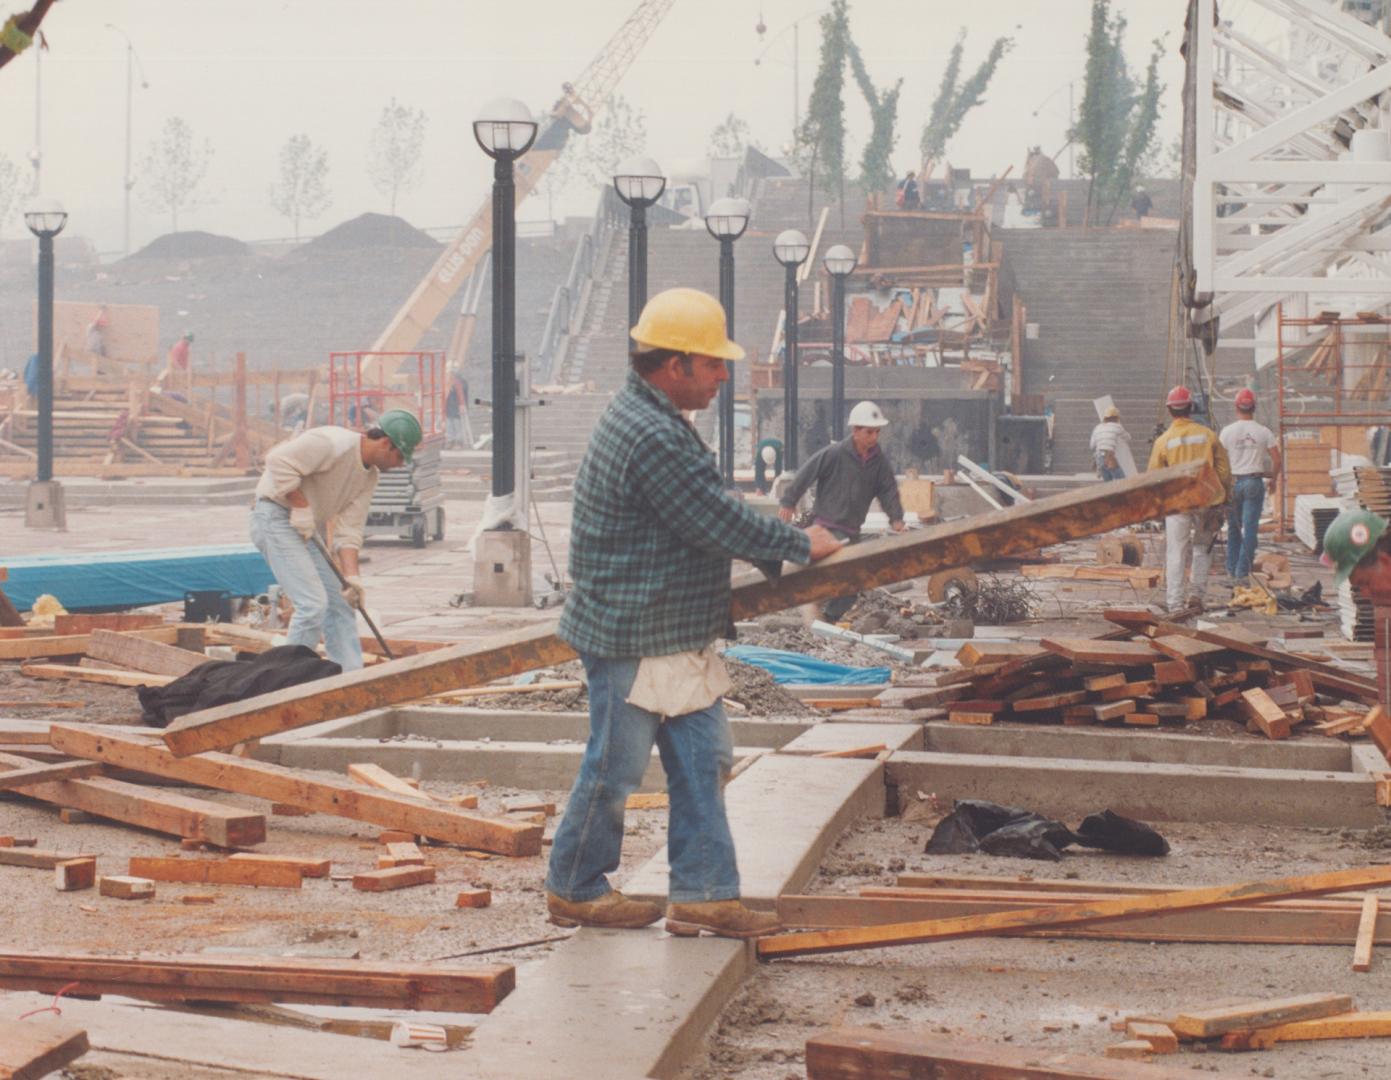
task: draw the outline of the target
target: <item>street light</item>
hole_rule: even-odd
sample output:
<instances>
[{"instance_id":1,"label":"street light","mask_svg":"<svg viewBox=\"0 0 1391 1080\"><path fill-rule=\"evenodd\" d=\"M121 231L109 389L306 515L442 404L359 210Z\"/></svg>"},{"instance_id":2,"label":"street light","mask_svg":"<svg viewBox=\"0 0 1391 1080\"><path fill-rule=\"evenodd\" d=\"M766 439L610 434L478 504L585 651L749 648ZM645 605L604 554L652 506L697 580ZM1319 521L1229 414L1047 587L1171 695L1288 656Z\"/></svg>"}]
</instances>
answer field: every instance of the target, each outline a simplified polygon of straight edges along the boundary
<instances>
[{"instance_id":1,"label":"street light","mask_svg":"<svg viewBox=\"0 0 1391 1080\"><path fill-rule=\"evenodd\" d=\"M24 214L26 225L39 241L38 286L38 393L37 472L35 483L30 485L26 507L26 525L65 528L64 504L60 485L53 480L53 338L54 316L54 239L64 228L68 215L56 199L37 199Z\"/></svg>"},{"instance_id":2,"label":"street light","mask_svg":"<svg viewBox=\"0 0 1391 1080\"><path fill-rule=\"evenodd\" d=\"M140 66L141 88L148 89L149 85L133 43L125 31L113 24L105 23L106 27L126 40L126 103L124 189L124 227L123 254L130 254L130 198L135 182L131 172L132 156L132 123L134 72L136 66Z\"/></svg>"},{"instance_id":3,"label":"street light","mask_svg":"<svg viewBox=\"0 0 1391 1080\"><path fill-rule=\"evenodd\" d=\"M665 187L666 179L658 165L651 158L631 158L620 164L613 178L614 186L620 198L630 209L628 248L629 302L629 328L636 325L647 296L647 233L646 212L660 197Z\"/></svg>"},{"instance_id":4,"label":"street light","mask_svg":"<svg viewBox=\"0 0 1391 1080\"><path fill-rule=\"evenodd\" d=\"M835 442L844 438L845 402L845 280L856 267L857 259L853 251L845 245L834 245L826 253L822 263L831 278L832 288L831 302L833 331L832 346L832 386L831 405L832 437Z\"/></svg>"},{"instance_id":5,"label":"street light","mask_svg":"<svg viewBox=\"0 0 1391 1080\"><path fill-rule=\"evenodd\" d=\"M785 268L784 325L784 469L789 472L795 472L798 464L798 286L797 277L799 268L809 256L810 245L805 235L798 230L788 229L778 235L773 246L775 257Z\"/></svg>"},{"instance_id":6,"label":"street light","mask_svg":"<svg viewBox=\"0 0 1391 1080\"><path fill-rule=\"evenodd\" d=\"M720 300L726 313L727 335L733 340L735 324L734 297L734 265L733 244L746 231L750 210L748 200L726 196L712 203L705 218L707 231L720 242ZM734 487L734 410L733 369L730 367L730 378L720 384L719 394L720 430L719 455L721 470L726 486Z\"/></svg>"},{"instance_id":7,"label":"street light","mask_svg":"<svg viewBox=\"0 0 1391 1080\"><path fill-rule=\"evenodd\" d=\"M493 279L492 306L492 471L493 512L503 515L500 523L480 535L475 546L474 594L476 603L529 607L532 597L529 536L526 524L530 513L524 495L516 499L518 468L529 469L525 446L518 452L517 400L518 362L515 346L515 192L514 163L533 145L539 128L525 103L500 97L485 104L473 124L474 139L494 161L491 263Z\"/></svg>"},{"instance_id":8,"label":"street light","mask_svg":"<svg viewBox=\"0 0 1391 1080\"><path fill-rule=\"evenodd\" d=\"M478 144L494 161L491 264L493 279L492 310L492 392L493 462L492 493L495 499L509 496L515 491L515 410L516 406L515 301L515 197L514 162L530 148L537 134L537 125L526 106L518 100L500 98L486 103L474 122L473 131Z\"/></svg>"}]
</instances>

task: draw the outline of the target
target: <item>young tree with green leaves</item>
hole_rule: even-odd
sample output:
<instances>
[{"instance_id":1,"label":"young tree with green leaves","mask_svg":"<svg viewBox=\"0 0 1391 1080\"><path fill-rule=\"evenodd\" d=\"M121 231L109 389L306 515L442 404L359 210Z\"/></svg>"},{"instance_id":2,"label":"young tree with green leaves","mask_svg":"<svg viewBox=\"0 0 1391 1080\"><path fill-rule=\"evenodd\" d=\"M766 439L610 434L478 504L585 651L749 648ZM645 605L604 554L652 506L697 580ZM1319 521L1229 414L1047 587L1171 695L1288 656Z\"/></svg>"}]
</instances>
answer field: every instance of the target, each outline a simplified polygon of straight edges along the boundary
<instances>
[{"instance_id":1,"label":"young tree with green leaves","mask_svg":"<svg viewBox=\"0 0 1391 1080\"><path fill-rule=\"evenodd\" d=\"M1069 136L1081 147L1079 165L1089 179L1088 216L1091 221L1110 220L1122 199L1128 195L1140 166L1152 148L1159 111L1159 100L1163 87L1158 78L1158 63L1164 52L1162 43L1155 40L1143 87L1131 76L1124 52L1125 17L1111 12L1109 0L1093 0L1090 25L1086 43L1087 58L1084 89L1076 123Z\"/></svg>"},{"instance_id":2,"label":"young tree with green leaves","mask_svg":"<svg viewBox=\"0 0 1391 1080\"><path fill-rule=\"evenodd\" d=\"M811 195L818 186L826 194L840 196L842 219L844 214L843 202L845 143L844 103L842 93L849 38L847 0L832 0L831 10L819 19L822 32L821 56L805 118L798 133L798 141L810 151L809 217Z\"/></svg>"},{"instance_id":3,"label":"young tree with green leaves","mask_svg":"<svg viewBox=\"0 0 1391 1080\"><path fill-rule=\"evenodd\" d=\"M749 125L732 112L711 131L708 152L709 156L729 158L742 156L747 147L759 145L751 138Z\"/></svg>"},{"instance_id":4,"label":"young tree with green leaves","mask_svg":"<svg viewBox=\"0 0 1391 1080\"><path fill-rule=\"evenodd\" d=\"M391 216L395 216L399 196L416 187L422 178L421 164L426 126L426 116L423 110L401 104L393 97L384 108L370 137L368 171L372 183L378 193L388 198Z\"/></svg>"},{"instance_id":5,"label":"young tree with green leaves","mask_svg":"<svg viewBox=\"0 0 1391 1080\"><path fill-rule=\"evenodd\" d=\"M628 158L642 154L646 148L647 135L645 114L620 95L615 95L608 103L590 132L577 140L572 137L571 144L578 142L574 164L577 175L600 188L611 183L617 167Z\"/></svg>"},{"instance_id":6,"label":"young tree with green leaves","mask_svg":"<svg viewBox=\"0 0 1391 1080\"><path fill-rule=\"evenodd\" d=\"M322 213L332 203L326 185L328 167L326 151L314 146L307 134L290 136L279 152L280 179L268 189L271 206L281 215L291 219L295 241L299 239L301 219L312 219Z\"/></svg>"},{"instance_id":7,"label":"young tree with green leaves","mask_svg":"<svg viewBox=\"0 0 1391 1080\"><path fill-rule=\"evenodd\" d=\"M871 117L871 133L862 152L860 167L860 180L867 192L887 192L892 190L896 177L892 159L896 138L895 126L902 83L902 77L890 88L880 91L873 84L858 48L852 40L847 37L847 50L852 72L870 111Z\"/></svg>"},{"instance_id":8,"label":"young tree with green leaves","mask_svg":"<svg viewBox=\"0 0 1391 1080\"><path fill-rule=\"evenodd\" d=\"M949 142L959 129L966 115L984 101L983 95L1003 56L1013 45L1013 40L1005 36L995 40L986 58L968 78L958 84L962 65L966 32L963 27L956 40L920 140L920 149L923 162L942 159Z\"/></svg>"},{"instance_id":9,"label":"young tree with green leaves","mask_svg":"<svg viewBox=\"0 0 1391 1080\"><path fill-rule=\"evenodd\" d=\"M170 214L172 231L179 231L179 215L205 205L207 200L199 192L214 153L209 139L198 143L189 124L183 118L175 116L166 120L158 137L147 146L140 170L143 181L140 187L143 201L153 209Z\"/></svg>"}]
</instances>

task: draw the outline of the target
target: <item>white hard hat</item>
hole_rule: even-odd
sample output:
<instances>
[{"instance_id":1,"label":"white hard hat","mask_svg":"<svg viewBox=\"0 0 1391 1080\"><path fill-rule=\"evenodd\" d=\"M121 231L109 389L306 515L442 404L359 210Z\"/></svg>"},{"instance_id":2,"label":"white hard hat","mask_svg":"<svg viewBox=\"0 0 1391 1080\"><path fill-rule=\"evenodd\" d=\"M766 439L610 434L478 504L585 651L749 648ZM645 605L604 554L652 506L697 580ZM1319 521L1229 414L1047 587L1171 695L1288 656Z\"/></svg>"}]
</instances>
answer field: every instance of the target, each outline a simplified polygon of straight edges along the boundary
<instances>
[{"instance_id":1,"label":"white hard hat","mask_svg":"<svg viewBox=\"0 0 1391 1080\"><path fill-rule=\"evenodd\" d=\"M881 428L888 425L888 421L879 407L871 401L861 401L852 408L847 421L851 427Z\"/></svg>"},{"instance_id":2,"label":"white hard hat","mask_svg":"<svg viewBox=\"0 0 1391 1080\"><path fill-rule=\"evenodd\" d=\"M765 445L760 452L760 456L765 464L772 465L776 463L776 450L770 445Z\"/></svg>"}]
</instances>

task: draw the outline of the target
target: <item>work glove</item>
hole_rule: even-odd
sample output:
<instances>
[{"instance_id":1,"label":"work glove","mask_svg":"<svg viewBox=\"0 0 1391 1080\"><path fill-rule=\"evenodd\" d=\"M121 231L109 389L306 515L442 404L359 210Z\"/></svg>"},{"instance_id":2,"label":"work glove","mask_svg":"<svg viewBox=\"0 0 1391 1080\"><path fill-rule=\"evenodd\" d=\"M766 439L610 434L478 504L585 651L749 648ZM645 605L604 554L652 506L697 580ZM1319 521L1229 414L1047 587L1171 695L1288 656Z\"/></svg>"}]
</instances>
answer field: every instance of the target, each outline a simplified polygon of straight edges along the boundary
<instances>
[{"instance_id":1,"label":"work glove","mask_svg":"<svg viewBox=\"0 0 1391 1080\"><path fill-rule=\"evenodd\" d=\"M365 599L365 587L360 577L356 576L349 576L344 578L345 586L341 593L351 608L362 609Z\"/></svg>"},{"instance_id":2,"label":"work glove","mask_svg":"<svg viewBox=\"0 0 1391 1080\"><path fill-rule=\"evenodd\" d=\"M311 507L292 507L289 516L290 524L301 536L304 541L308 542L314 534L316 529L316 522L314 513Z\"/></svg>"}]
</instances>

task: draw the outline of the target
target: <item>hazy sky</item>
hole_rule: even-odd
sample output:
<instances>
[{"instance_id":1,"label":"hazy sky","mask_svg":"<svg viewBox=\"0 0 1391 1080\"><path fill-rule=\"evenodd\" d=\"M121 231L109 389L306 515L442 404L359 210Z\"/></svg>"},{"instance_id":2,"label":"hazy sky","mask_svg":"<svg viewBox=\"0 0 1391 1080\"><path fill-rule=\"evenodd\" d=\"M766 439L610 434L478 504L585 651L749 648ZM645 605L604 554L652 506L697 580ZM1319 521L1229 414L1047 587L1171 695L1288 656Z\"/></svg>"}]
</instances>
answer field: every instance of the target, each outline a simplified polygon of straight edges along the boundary
<instances>
[{"instance_id":1,"label":"hazy sky","mask_svg":"<svg viewBox=\"0 0 1391 1080\"><path fill-rule=\"evenodd\" d=\"M424 110L428 116L423 183L400 200L398 213L420 227L460 223L487 194L491 165L472 140L470 124L481 104L495 96L517 96L538 112L551 106L563 81L576 78L635 6L638 0L536 0L524 5L471 0L59 0L43 25L50 47L37 65L32 50L0 70L0 151L31 177L28 159L34 140L36 66L42 76L42 193L60 198L71 214L69 228L110 252L121 248L126 92L126 41L105 24L118 26L135 44L148 89L137 68L133 116L134 170L165 119L178 115L215 148L203 208L181 216L180 226L254 239L289 236L291 226L268 206L279 147L293 134L304 132L328 151L333 205L303 229L312 234L365 211L388 209L365 174L369 134L390 97ZM1080 100L1090 0L976 0L968 5L929 0L852 0L850 26L877 84L903 77L896 162L899 172L915 164L920 133L957 30L966 26L968 72L999 34L1015 38L982 107L973 112L948 150L951 161L980 175L1021 167L1026 146L1039 142L1051 154L1065 142L1070 79ZM800 85L806 101L819 53L818 0L677 0L618 88L646 116L650 153L660 163L702 156L711 130L730 111L749 122L756 139L775 152L788 140L793 115L793 21L800 21ZM1186 0L1114 0L1129 21L1128 54L1142 68L1154 38L1167 33L1161 137L1171 143L1179 123L1179 43ZM168 218L146 207L137 189L132 201L132 248L170 230ZM849 78L845 96L853 162L868 130L867 110ZM555 212L588 212L594 196L574 190ZM545 203L523 204L520 219L545 217ZM22 233L22 220L0 221L0 237ZM768 29L761 42L754 29L761 17Z\"/></svg>"}]
</instances>

